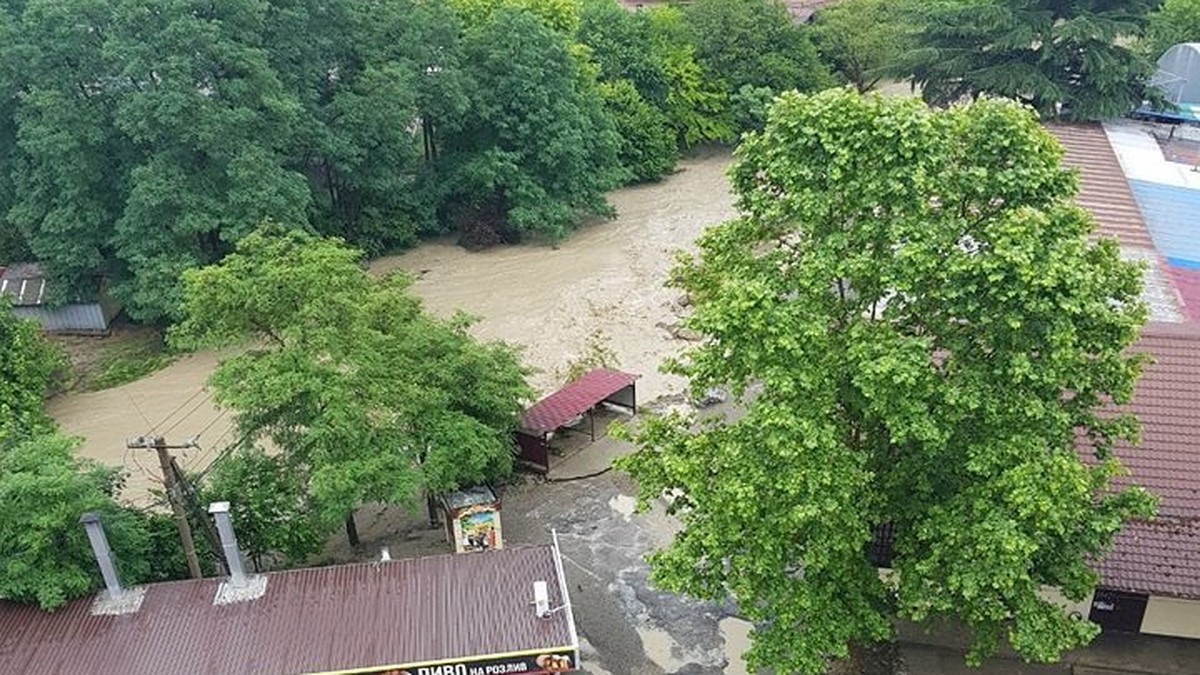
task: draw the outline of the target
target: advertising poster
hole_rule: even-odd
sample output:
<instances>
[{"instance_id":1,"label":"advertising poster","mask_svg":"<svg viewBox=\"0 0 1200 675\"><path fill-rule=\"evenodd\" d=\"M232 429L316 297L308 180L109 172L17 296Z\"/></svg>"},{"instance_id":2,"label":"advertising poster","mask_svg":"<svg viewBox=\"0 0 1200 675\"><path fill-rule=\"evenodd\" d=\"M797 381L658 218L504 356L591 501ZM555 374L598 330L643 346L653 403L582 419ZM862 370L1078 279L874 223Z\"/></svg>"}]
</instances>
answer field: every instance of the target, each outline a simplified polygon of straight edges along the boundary
<instances>
[{"instance_id":1,"label":"advertising poster","mask_svg":"<svg viewBox=\"0 0 1200 675\"><path fill-rule=\"evenodd\" d=\"M510 674L545 675L575 671L578 666L577 652L571 648L563 650L550 650L544 653L536 653L447 662L425 665L394 665L372 670L357 669L352 672L356 675L506 675Z\"/></svg>"}]
</instances>

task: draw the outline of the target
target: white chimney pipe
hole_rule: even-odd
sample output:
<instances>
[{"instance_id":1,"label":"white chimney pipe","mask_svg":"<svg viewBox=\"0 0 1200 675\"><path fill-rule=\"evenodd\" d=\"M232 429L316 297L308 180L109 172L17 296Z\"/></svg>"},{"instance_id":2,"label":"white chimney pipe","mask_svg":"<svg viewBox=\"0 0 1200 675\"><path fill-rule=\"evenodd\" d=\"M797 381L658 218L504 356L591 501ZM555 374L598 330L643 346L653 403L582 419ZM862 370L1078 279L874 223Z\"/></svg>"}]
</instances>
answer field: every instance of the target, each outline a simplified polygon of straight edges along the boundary
<instances>
[{"instance_id":1,"label":"white chimney pipe","mask_svg":"<svg viewBox=\"0 0 1200 675\"><path fill-rule=\"evenodd\" d=\"M103 527L97 514L89 512L83 514L80 518L80 522L83 523L110 598L116 599L121 597L124 592L120 584Z\"/></svg>"},{"instance_id":2,"label":"white chimney pipe","mask_svg":"<svg viewBox=\"0 0 1200 675\"><path fill-rule=\"evenodd\" d=\"M218 502L210 504L208 511L213 515L221 542L228 568L230 572L230 584L236 588L246 584L246 577L243 569L238 545L229 514L230 506L229 502Z\"/></svg>"}]
</instances>

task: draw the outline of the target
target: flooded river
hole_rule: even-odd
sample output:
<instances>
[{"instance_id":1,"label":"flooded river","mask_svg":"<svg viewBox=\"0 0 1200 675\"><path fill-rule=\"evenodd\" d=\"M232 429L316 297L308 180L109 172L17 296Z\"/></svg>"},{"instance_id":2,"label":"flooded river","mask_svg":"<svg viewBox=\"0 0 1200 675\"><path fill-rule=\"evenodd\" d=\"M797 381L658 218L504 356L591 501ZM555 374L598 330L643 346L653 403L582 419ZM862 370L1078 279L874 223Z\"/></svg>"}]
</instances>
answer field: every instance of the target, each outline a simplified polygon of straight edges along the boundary
<instances>
[{"instance_id":1,"label":"flooded river","mask_svg":"<svg viewBox=\"0 0 1200 675\"><path fill-rule=\"evenodd\" d=\"M529 381L541 395L559 387L568 365L584 351L590 334L597 331L616 357L614 366L642 376L637 385L640 402L682 390L682 381L657 373L661 359L687 346L663 327L679 322L672 303L681 293L663 288L675 251L688 247L706 227L729 219L734 213L725 173L731 160L726 152L683 161L678 173L661 183L618 190L609 196L618 218L585 227L558 247L520 246L470 253L448 242L431 242L406 253L377 260L372 267L377 273L402 268L417 277L413 289L432 312L445 315L461 310L480 318L472 331L481 338L502 340L522 348L524 362L535 371ZM138 501L154 483L158 469L152 452L126 449L126 440L154 428L172 443L199 436L200 449L178 454L185 466L195 469L206 465L221 446L233 440L231 416L215 409L204 384L219 359L214 353L199 353L182 359L147 378L105 391L65 395L52 401L49 410L67 432L85 438L81 454L131 471L125 497Z\"/></svg>"}]
</instances>

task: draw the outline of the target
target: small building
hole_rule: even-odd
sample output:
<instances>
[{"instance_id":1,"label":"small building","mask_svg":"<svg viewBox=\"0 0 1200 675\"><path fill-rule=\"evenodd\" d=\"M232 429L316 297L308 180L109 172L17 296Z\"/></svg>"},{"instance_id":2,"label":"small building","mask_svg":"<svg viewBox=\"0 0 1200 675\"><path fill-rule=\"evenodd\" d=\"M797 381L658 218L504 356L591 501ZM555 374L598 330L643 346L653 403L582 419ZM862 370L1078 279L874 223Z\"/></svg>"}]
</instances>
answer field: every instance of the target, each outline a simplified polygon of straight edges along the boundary
<instances>
[{"instance_id":1,"label":"small building","mask_svg":"<svg viewBox=\"0 0 1200 675\"><path fill-rule=\"evenodd\" d=\"M12 305L12 310L19 318L38 321L46 332L55 333L95 335L106 334L113 320L120 311L120 306L109 296L103 282L99 286L94 299L77 301L59 305L51 303L51 282L38 263L19 263L0 269L0 295L8 296Z\"/></svg>"},{"instance_id":2,"label":"small building","mask_svg":"<svg viewBox=\"0 0 1200 675\"><path fill-rule=\"evenodd\" d=\"M550 545L518 547L470 555L452 555L292 570L247 577L238 568L229 579L214 578L150 584L139 588L106 590L49 613L35 607L0 601L0 673L30 675L287 675L485 675L490 673L557 674L578 669L578 640L557 541ZM107 551L97 548L97 558L107 557ZM109 564L105 579L116 575ZM237 550L235 541L225 551Z\"/></svg>"},{"instance_id":3,"label":"small building","mask_svg":"<svg viewBox=\"0 0 1200 675\"><path fill-rule=\"evenodd\" d=\"M442 499L447 540L453 545L456 553L467 553L503 549L503 542L500 515L500 501L490 487L484 485L467 488L444 495Z\"/></svg>"}]
</instances>

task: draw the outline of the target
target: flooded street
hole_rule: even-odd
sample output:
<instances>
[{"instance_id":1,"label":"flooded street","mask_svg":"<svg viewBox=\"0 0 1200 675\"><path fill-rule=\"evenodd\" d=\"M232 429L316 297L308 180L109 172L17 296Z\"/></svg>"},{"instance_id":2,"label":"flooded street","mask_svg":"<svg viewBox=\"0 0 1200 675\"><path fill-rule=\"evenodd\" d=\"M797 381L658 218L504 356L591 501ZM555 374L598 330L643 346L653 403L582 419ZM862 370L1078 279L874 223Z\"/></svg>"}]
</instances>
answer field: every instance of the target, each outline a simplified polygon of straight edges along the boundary
<instances>
[{"instance_id":1,"label":"flooded street","mask_svg":"<svg viewBox=\"0 0 1200 675\"><path fill-rule=\"evenodd\" d=\"M413 290L433 312L447 316L460 309L481 319L472 331L481 338L503 340L523 349L523 361L535 371L529 381L541 395L561 385L568 364L583 353L589 337L596 330L617 358L614 366L640 375L637 398L642 402L683 389L681 380L656 372L661 360L686 346L663 327L679 322L672 303L681 293L663 287L676 250L687 248L706 227L729 219L734 213L726 176L731 157L723 151L680 162L679 172L662 183L618 190L609 196L618 218L585 227L559 246L519 246L472 253L446 242L428 243L406 253L376 260L374 271L405 270L417 277ZM175 444L199 435L201 449L177 454L185 467L194 470L204 467L222 446L233 440L232 415L215 409L204 384L219 360L215 353L203 352L182 358L147 378L104 391L68 394L50 401L49 410L66 432L84 438L81 455L130 470L130 478L124 496L131 501L144 501L146 489L156 485L157 466L152 452L126 450L126 439L154 430Z\"/></svg>"}]
</instances>

